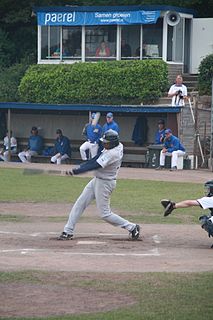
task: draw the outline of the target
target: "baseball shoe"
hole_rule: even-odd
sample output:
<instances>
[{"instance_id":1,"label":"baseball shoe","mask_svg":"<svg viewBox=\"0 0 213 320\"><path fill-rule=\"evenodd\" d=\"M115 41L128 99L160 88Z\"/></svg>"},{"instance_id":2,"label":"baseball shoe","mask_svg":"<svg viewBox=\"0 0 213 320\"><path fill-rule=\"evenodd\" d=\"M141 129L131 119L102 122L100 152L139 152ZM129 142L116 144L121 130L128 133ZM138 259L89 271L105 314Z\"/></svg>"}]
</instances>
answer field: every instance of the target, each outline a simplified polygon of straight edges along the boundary
<instances>
[{"instance_id":1,"label":"baseball shoe","mask_svg":"<svg viewBox=\"0 0 213 320\"><path fill-rule=\"evenodd\" d=\"M164 166L160 166L156 168L154 169L156 170L163 170L164 168Z\"/></svg>"},{"instance_id":2,"label":"baseball shoe","mask_svg":"<svg viewBox=\"0 0 213 320\"><path fill-rule=\"evenodd\" d=\"M72 240L73 239L73 235L71 234L67 234L66 232L62 232L61 235L56 239L59 240Z\"/></svg>"},{"instance_id":3,"label":"baseball shoe","mask_svg":"<svg viewBox=\"0 0 213 320\"><path fill-rule=\"evenodd\" d=\"M177 170L177 166L173 166L170 170L171 171L176 171Z\"/></svg>"},{"instance_id":4,"label":"baseball shoe","mask_svg":"<svg viewBox=\"0 0 213 320\"><path fill-rule=\"evenodd\" d=\"M130 236L132 240L137 240L139 238L140 234L140 226L136 224L135 228L130 232Z\"/></svg>"},{"instance_id":5,"label":"baseball shoe","mask_svg":"<svg viewBox=\"0 0 213 320\"><path fill-rule=\"evenodd\" d=\"M171 200L163 199L162 198L161 203L165 209L164 214L164 216L167 216L175 209L174 205L175 207L175 202L169 201Z\"/></svg>"}]
</instances>

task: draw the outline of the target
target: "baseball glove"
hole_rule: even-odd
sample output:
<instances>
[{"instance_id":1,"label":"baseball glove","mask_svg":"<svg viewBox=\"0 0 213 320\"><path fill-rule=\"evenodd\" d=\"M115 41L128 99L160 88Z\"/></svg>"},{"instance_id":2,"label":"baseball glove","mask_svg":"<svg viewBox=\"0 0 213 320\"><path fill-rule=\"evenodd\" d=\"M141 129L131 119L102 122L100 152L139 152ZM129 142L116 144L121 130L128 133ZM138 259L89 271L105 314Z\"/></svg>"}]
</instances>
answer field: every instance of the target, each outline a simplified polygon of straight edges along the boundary
<instances>
[{"instance_id":1,"label":"baseball glove","mask_svg":"<svg viewBox=\"0 0 213 320\"><path fill-rule=\"evenodd\" d=\"M162 206L165 208L164 215L164 216L168 216L174 209L174 207L175 203L167 199L162 199L161 202Z\"/></svg>"}]
</instances>

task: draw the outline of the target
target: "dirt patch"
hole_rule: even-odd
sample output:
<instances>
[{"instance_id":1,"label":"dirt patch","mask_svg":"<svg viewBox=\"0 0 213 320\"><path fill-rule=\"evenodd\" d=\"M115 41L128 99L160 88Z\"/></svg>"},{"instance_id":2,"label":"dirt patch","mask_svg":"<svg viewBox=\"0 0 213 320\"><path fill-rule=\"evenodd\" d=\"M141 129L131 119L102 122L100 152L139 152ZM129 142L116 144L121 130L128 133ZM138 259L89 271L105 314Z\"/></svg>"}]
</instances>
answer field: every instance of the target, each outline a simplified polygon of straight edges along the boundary
<instances>
[{"instance_id":1,"label":"dirt patch","mask_svg":"<svg viewBox=\"0 0 213 320\"><path fill-rule=\"evenodd\" d=\"M0 283L0 316L5 317L34 317L60 316L73 314L110 311L122 307L130 306L137 302L134 297L112 290L108 292L89 285L81 287L75 283L87 280L91 281L109 281L119 282L121 278L136 276L145 272L192 272L213 271L213 249L209 249L213 241L208 237L206 232L198 225L173 225L149 224L141 225L142 234L139 241L133 241L129 240L127 231L101 222L81 222L77 224L75 236L72 241L59 241L55 239L63 229L65 221L49 221L47 217L63 215L66 219L70 208L70 204L6 203L1 203L1 214L18 214L31 218L16 223L2 220L0 227L0 271L23 271L46 272L51 275L51 279L39 279L39 281L12 281ZM89 206L86 214L92 217L98 216L96 206ZM67 274L64 278L58 277L59 273ZM76 272L81 275L76 279ZM69 279L74 276L74 283Z\"/></svg>"},{"instance_id":2,"label":"dirt patch","mask_svg":"<svg viewBox=\"0 0 213 320\"><path fill-rule=\"evenodd\" d=\"M73 314L77 314L97 312L104 312L131 305L135 303L133 297L114 292L107 293L109 292L98 291L92 288L82 288L68 287L56 285L39 285L14 283L12 284L0 284L0 302L1 300L0 313L1 317L36 317L59 316L63 316Z\"/></svg>"},{"instance_id":3,"label":"dirt patch","mask_svg":"<svg viewBox=\"0 0 213 320\"><path fill-rule=\"evenodd\" d=\"M122 167L119 172L119 178L126 179L140 179L144 180L165 181L190 182L197 183L204 183L209 180L209 177L212 172L208 169L190 170L179 170L171 172L167 169L159 171L153 169L147 168L134 168ZM46 163L33 163L27 164L15 162L0 162L0 168L9 168L30 169L28 168L35 169L40 169L48 171L49 169L53 175L55 170L57 174L61 172L64 173L67 169L76 166L66 165L61 165L59 166ZM81 176L88 177L92 177L93 173L89 172L81 175Z\"/></svg>"}]
</instances>

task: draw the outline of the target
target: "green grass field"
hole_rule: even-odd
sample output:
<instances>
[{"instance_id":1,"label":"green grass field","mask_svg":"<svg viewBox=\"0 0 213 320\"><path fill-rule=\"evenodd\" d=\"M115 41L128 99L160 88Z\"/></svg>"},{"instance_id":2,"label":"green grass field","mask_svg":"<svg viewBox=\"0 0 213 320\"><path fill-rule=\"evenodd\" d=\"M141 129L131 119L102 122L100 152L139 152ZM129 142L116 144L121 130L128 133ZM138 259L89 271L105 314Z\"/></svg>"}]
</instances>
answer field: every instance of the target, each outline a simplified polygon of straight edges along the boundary
<instances>
[{"instance_id":1,"label":"green grass field","mask_svg":"<svg viewBox=\"0 0 213 320\"><path fill-rule=\"evenodd\" d=\"M133 306L102 313L43 318L35 318L42 320L46 319L57 320L151 320L211 320L213 312L212 298L213 288L213 274L209 272L188 273L132 273L117 275L117 280L103 280L101 273L95 276L93 280L88 281L84 274L66 272L62 273L53 272L58 275L53 282L50 272L42 272L29 270L21 272L0 272L0 284L11 283L44 283L50 285L65 285L60 283L60 277L66 280L66 286L82 287L89 290L91 287L104 292L123 292L135 298L135 305ZM129 215L134 214L134 220L140 223L171 223L186 224L198 223L198 218L202 212L200 208L180 210L167 218L163 218L163 210L160 204L160 198L170 198L176 201L191 198L201 197L203 193L203 184L133 180L118 180L116 191L112 194L111 205L120 212L128 212ZM23 174L21 169L0 169L1 190L0 197L0 202L44 202L73 203L89 179L78 177L70 177L39 175L28 176ZM13 223L22 222L25 217L16 216L15 211L11 216L0 213L0 222L9 221ZM17 319L28 320L31 318L2 318L0 314L0 319ZM213 250L208 252L213 255Z\"/></svg>"},{"instance_id":2,"label":"green grass field","mask_svg":"<svg viewBox=\"0 0 213 320\"><path fill-rule=\"evenodd\" d=\"M0 285L4 283L40 284L53 285L53 289L55 285L70 287L78 287L87 290L94 289L99 292L116 292L132 296L135 300L135 304L130 307L114 310L109 312L93 314L87 314L67 316L43 318L35 318L41 320L47 319L56 320L129 320L202 320L211 320L213 308L212 305L212 285L213 277L212 273L156 273L134 274L122 274L120 278L115 279L112 274L112 280L110 280L110 274L107 275L108 280L102 280L105 276L100 273L98 279L96 274L94 279L87 280L88 274L73 273L72 276L68 273L53 273L57 280L53 281L51 272L48 273L35 271L23 272L0 272ZM20 320L28 320L32 318L16 318ZM15 318L2 318L0 315L0 319L11 320Z\"/></svg>"},{"instance_id":3,"label":"green grass field","mask_svg":"<svg viewBox=\"0 0 213 320\"><path fill-rule=\"evenodd\" d=\"M167 218L163 218L163 209L159 201L163 198L168 198L177 201L185 199L194 199L203 196L203 185L201 184L155 181L132 180L121 179L117 181L117 188L113 193L111 199L111 206L121 212L134 213L134 217L135 221L143 223L197 223L199 217L202 211L198 208L191 208L179 210ZM47 175L23 175L22 169L0 169L0 177L2 186L0 194L0 201L15 202L42 202L73 203L77 198L89 180L88 178L76 177L53 176Z\"/></svg>"}]
</instances>

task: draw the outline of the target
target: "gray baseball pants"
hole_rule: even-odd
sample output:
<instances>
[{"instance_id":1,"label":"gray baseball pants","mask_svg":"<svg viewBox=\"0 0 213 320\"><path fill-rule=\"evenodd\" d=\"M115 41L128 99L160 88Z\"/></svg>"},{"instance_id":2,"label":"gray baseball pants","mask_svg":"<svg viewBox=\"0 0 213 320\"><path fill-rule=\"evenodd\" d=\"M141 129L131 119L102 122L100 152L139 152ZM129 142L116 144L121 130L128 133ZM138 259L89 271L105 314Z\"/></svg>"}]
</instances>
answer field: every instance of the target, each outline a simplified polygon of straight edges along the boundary
<instances>
[{"instance_id":1,"label":"gray baseball pants","mask_svg":"<svg viewBox=\"0 0 213 320\"><path fill-rule=\"evenodd\" d=\"M136 224L130 222L124 219L118 215L113 213L110 208L110 196L112 192L116 186L116 180L105 180L94 177L86 186L81 194L75 203L71 210L67 223L64 228L64 232L69 234L73 234L75 226L81 216L88 205L95 199L97 207L99 211L101 218L107 222L115 226L119 226L122 228L126 229L130 232L135 228Z\"/></svg>"}]
</instances>

